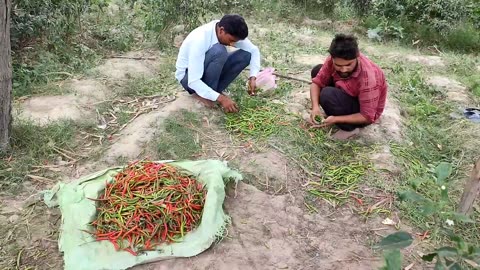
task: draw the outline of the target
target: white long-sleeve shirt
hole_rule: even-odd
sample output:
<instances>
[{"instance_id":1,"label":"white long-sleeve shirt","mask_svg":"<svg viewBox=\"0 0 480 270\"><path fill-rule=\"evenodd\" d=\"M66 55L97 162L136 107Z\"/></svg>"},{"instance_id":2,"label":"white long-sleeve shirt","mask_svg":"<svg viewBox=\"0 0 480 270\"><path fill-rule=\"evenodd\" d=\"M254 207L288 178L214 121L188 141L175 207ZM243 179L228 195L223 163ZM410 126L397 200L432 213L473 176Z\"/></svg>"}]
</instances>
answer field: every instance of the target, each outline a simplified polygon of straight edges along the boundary
<instances>
[{"instance_id":1,"label":"white long-sleeve shirt","mask_svg":"<svg viewBox=\"0 0 480 270\"><path fill-rule=\"evenodd\" d=\"M204 73L204 66L205 54L211 47L219 42L216 33L216 25L220 20L215 20L193 30L186 38L183 42L180 48L176 63L176 70L175 77L179 82L184 78L187 67L188 69L188 86L196 92L200 96L209 100L216 101L220 95L202 81L201 79ZM233 46L251 53L250 70L250 76L256 76L260 70L260 50L247 38L236 43Z\"/></svg>"}]
</instances>

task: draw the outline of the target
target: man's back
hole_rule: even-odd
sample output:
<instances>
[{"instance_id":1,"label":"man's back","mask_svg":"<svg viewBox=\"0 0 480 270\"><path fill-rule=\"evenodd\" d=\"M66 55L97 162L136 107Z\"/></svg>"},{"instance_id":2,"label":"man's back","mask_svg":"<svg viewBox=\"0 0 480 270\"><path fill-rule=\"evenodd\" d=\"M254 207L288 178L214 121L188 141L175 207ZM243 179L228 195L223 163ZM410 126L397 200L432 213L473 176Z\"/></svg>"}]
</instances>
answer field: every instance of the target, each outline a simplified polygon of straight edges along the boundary
<instances>
[{"instance_id":1,"label":"man's back","mask_svg":"<svg viewBox=\"0 0 480 270\"><path fill-rule=\"evenodd\" d=\"M175 76L177 80L181 80L185 75L185 71L188 67L190 51L194 45L197 49L205 52L218 42L218 40L215 31L215 26L218 21L219 20L215 20L200 26L193 30L185 39L180 47L176 63L176 72Z\"/></svg>"}]
</instances>

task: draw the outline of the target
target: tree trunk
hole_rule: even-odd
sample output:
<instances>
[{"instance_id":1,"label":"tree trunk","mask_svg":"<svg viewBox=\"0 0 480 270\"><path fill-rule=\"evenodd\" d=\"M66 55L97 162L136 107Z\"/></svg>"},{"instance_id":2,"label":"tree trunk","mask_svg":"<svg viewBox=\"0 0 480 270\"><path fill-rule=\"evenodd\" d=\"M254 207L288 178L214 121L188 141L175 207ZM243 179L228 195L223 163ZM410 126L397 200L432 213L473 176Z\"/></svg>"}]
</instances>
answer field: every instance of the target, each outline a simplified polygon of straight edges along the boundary
<instances>
[{"instance_id":1,"label":"tree trunk","mask_svg":"<svg viewBox=\"0 0 480 270\"><path fill-rule=\"evenodd\" d=\"M11 114L12 84L11 48L10 43L10 22L11 0L0 0L0 74L0 154L9 148L9 143L12 119Z\"/></svg>"},{"instance_id":2,"label":"tree trunk","mask_svg":"<svg viewBox=\"0 0 480 270\"><path fill-rule=\"evenodd\" d=\"M461 200L458 208L458 212L466 215L470 214L473 208L474 203L480 192L480 159L478 159L470 176L470 179L466 182Z\"/></svg>"}]
</instances>

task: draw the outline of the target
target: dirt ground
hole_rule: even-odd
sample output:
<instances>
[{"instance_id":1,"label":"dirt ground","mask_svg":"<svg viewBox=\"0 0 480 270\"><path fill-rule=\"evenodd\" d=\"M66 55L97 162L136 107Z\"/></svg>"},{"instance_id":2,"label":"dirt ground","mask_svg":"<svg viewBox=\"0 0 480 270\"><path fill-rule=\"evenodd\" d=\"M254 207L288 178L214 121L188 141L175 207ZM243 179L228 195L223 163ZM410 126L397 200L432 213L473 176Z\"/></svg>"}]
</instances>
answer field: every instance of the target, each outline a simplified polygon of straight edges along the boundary
<instances>
[{"instance_id":1,"label":"dirt ground","mask_svg":"<svg viewBox=\"0 0 480 270\"><path fill-rule=\"evenodd\" d=\"M192 269L232 270L237 269L378 269L382 263L380 255L373 252L371 246L381 236L395 230L392 226L383 225L379 218L362 219L347 206L335 209L322 202L318 206L318 213L310 213L304 204L304 199L300 192L308 177L300 168L287 168L288 158L274 149L254 149L236 144L213 123L216 116L179 90L175 98L159 105L156 109L138 116L125 127L96 161L84 162L62 169L62 176L55 180L67 181L116 164L123 158L128 160L140 158L145 154L145 145L154 139L158 128L166 118L182 109L198 112L210 120L203 133L218 132L215 140L207 141L203 157L228 160L232 164L240 164L238 169L246 176L244 182L239 184L236 191L230 186L225 204L226 211L232 218L232 223L228 228L228 237L205 252L193 258L175 259L134 267L135 270ZM61 217L59 209L49 209L38 200L38 192L53 186L55 182L48 179L37 178L25 183L21 194L0 194L0 256L3 261L0 265L10 269L62 269L63 260L56 243ZM101 77L66 81L72 91L62 96L49 96L31 97L17 104L18 117L29 117L42 124L64 118L78 121L88 118L95 119L95 104L111 97L110 82L117 82L136 76L154 76L160 58L156 52L133 52L126 56L157 56L158 60L111 59L97 69ZM402 140L402 117L396 101L392 96L387 104L385 114L380 122L362 131L360 137L368 141ZM376 167L395 173L398 169L387 146L370 155ZM307 112L308 88L297 88L290 96L298 102L287 107L299 114ZM314 65L324 57L301 54L295 60L306 65ZM443 65L442 59L414 56L408 56L408 61ZM430 82L439 87L445 85L447 78L436 77ZM462 94L453 100L465 101ZM463 94L460 84L455 91Z\"/></svg>"},{"instance_id":2,"label":"dirt ground","mask_svg":"<svg viewBox=\"0 0 480 270\"><path fill-rule=\"evenodd\" d=\"M379 260L364 243L369 230L368 226L351 214L344 211L333 212L329 215L321 214L307 214L302 207L301 203L289 194L275 196L267 194L248 184L240 183L237 188L236 196L230 191L225 203L225 209L232 218L232 224L228 229L229 237L197 257L184 259L178 259L141 266L134 267L135 270L198 269L232 270L249 269L376 269L380 266Z\"/></svg>"}]
</instances>

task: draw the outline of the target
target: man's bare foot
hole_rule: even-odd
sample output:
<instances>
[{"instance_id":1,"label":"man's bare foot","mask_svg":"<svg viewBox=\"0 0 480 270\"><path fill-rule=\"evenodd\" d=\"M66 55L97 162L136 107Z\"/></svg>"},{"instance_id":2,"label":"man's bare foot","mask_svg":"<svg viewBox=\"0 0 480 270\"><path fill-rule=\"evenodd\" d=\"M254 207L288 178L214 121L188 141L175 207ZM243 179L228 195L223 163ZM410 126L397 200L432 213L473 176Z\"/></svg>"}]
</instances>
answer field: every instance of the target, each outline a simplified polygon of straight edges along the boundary
<instances>
[{"instance_id":1,"label":"man's bare foot","mask_svg":"<svg viewBox=\"0 0 480 270\"><path fill-rule=\"evenodd\" d=\"M354 136L358 135L360 131L359 128L357 128L352 131L349 131L339 130L335 133L332 136L333 139L338 140L346 140L351 138Z\"/></svg>"},{"instance_id":2,"label":"man's bare foot","mask_svg":"<svg viewBox=\"0 0 480 270\"><path fill-rule=\"evenodd\" d=\"M214 101L208 100L204 98L199 96L199 95L195 93L191 95L193 96L191 97L193 97L199 101L205 106L208 108L214 108L216 104L215 103Z\"/></svg>"}]
</instances>

